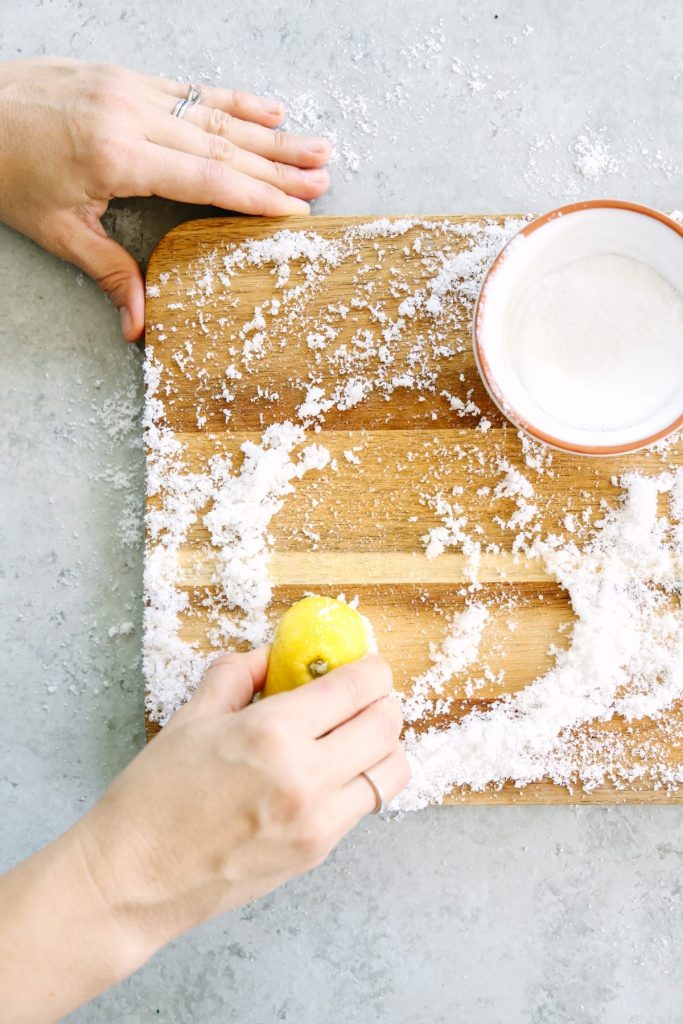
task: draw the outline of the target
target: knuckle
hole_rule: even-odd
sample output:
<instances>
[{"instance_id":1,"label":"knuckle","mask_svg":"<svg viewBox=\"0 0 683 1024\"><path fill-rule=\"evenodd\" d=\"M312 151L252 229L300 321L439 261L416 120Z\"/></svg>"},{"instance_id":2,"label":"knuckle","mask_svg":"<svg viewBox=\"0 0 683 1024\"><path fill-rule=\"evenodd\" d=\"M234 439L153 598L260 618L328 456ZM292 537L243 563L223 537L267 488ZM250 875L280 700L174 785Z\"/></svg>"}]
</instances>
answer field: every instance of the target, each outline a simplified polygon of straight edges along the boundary
<instances>
[{"instance_id":1,"label":"knuckle","mask_svg":"<svg viewBox=\"0 0 683 1024\"><path fill-rule=\"evenodd\" d=\"M257 704L246 709L240 714L241 726L245 744L248 749L255 749L261 742L261 738L263 734L263 728L262 717L259 713L261 709L257 702Z\"/></svg>"},{"instance_id":2,"label":"knuckle","mask_svg":"<svg viewBox=\"0 0 683 1024\"><path fill-rule=\"evenodd\" d=\"M232 108L236 110L240 110L244 108L247 103L248 94L240 90L230 90L229 103Z\"/></svg>"},{"instance_id":3,"label":"knuckle","mask_svg":"<svg viewBox=\"0 0 683 1024\"><path fill-rule=\"evenodd\" d=\"M222 137L226 139L230 138L232 131L233 118L225 112L217 108L205 108L207 113L207 119L206 130L212 134Z\"/></svg>"},{"instance_id":4,"label":"knuckle","mask_svg":"<svg viewBox=\"0 0 683 1024\"><path fill-rule=\"evenodd\" d=\"M273 161L272 164L276 179L280 182L281 187L282 187L291 180L291 176L292 172L290 167L280 161Z\"/></svg>"},{"instance_id":5,"label":"knuckle","mask_svg":"<svg viewBox=\"0 0 683 1024\"><path fill-rule=\"evenodd\" d=\"M348 664L338 671L343 673L348 698L353 707L360 708L366 706L369 702L389 693L392 685L392 679L391 670L386 662L377 656L370 656Z\"/></svg>"},{"instance_id":6,"label":"knuckle","mask_svg":"<svg viewBox=\"0 0 683 1024\"><path fill-rule=\"evenodd\" d=\"M103 66L92 78L85 89L85 94L91 102L98 107L111 111L127 111L133 108L138 102L136 98L125 86L125 82L120 75L116 73L116 69Z\"/></svg>"},{"instance_id":7,"label":"knuckle","mask_svg":"<svg viewBox=\"0 0 683 1024\"><path fill-rule=\"evenodd\" d=\"M237 147L226 139L219 135L209 134L208 155L210 159L233 163L237 155Z\"/></svg>"},{"instance_id":8,"label":"knuckle","mask_svg":"<svg viewBox=\"0 0 683 1024\"><path fill-rule=\"evenodd\" d=\"M127 283L129 276L128 270L121 267L117 267L100 274L95 277L96 282L101 289L109 296L113 296Z\"/></svg>"},{"instance_id":9,"label":"knuckle","mask_svg":"<svg viewBox=\"0 0 683 1024\"><path fill-rule=\"evenodd\" d=\"M106 140L92 140L84 155L84 161L87 165L92 182L94 193L108 197L113 192L116 181L125 175L125 163Z\"/></svg>"},{"instance_id":10,"label":"knuckle","mask_svg":"<svg viewBox=\"0 0 683 1024\"><path fill-rule=\"evenodd\" d=\"M93 127L88 136L87 141L88 160L95 162L104 163L104 159L111 160L111 137L108 131L100 125Z\"/></svg>"},{"instance_id":11,"label":"knuckle","mask_svg":"<svg viewBox=\"0 0 683 1024\"><path fill-rule=\"evenodd\" d=\"M400 734L402 722L400 713L396 707L387 701L383 701L375 706L376 710L375 713L379 730L382 738L387 745L393 746L396 742Z\"/></svg>"},{"instance_id":12,"label":"knuckle","mask_svg":"<svg viewBox=\"0 0 683 1024\"><path fill-rule=\"evenodd\" d=\"M273 148L275 152L287 152L290 147L290 134L286 131L275 131L273 134Z\"/></svg>"},{"instance_id":13,"label":"knuckle","mask_svg":"<svg viewBox=\"0 0 683 1024\"><path fill-rule=\"evenodd\" d=\"M219 655L210 661L210 662L207 666L206 672L223 667L230 667L236 663L237 655L233 652L228 652Z\"/></svg>"},{"instance_id":14,"label":"knuckle","mask_svg":"<svg viewBox=\"0 0 683 1024\"><path fill-rule=\"evenodd\" d=\"M344 667L344 686L346 691L346 695L350 705L355 708L361 707L365 699L366 683L366 679L364 671L358 663L352 663Z\"/></svg>"},{"instance_id":15,"label":"knuckle","mask_svg":"<svg viewBox=\"0 0 683 1024\"><path fill-rule=\"evenodd\" d=\"M282 781L283 793L283 807L285 819L291 822L304 822L313 805L313 787L308 779L295 773L290 773L286 781Z\"/></svg>"},{"instance_id":16,"label":"knuckle","mask_svg":"<svg viewBox=\"0 0 683 1024\"><path fill-rule=\"evenodd\" d=\"M80 88L83 95L95 98L100 98L105 95L114 87L115 79L112 66L105 63L98 63L90 66L86 73L80 80Z\"/></svg>"},{"instance_id":17,"label":"knuckle","mask_svg":"<svg viewBox=\"0 0 683 1024\"><path fill-rule=\"evenodd\" d=\"M251 721L250 738L255 748L271 760L286 755L291 745L291 735L286 723L280 718L272 714L265 708L259 710L260 714L254 715Z\"/></svg>"},{"instance_id":18,"label":"knuckle","mask_svg":"<svg viewBox=\"0 0 683 1024\"><path fill-rule=\"evenodd\" d=\"M137 112L139 108L139 102L137 98L124 88L117 87L112 89L109 93L109 97L108 102L111 109L115 112L125 114L131 114Z\"/></svg>"},{"instance_id":19,"label":"knuckle","mask_svg":"<svg viewBox=\"0 0 683 1024\"><path fill-rule=\"evenodd\" d=\"M222 172L220 164L217 161L209 159L204 159L199 162L198 173L199 183L206 195L208 202L211 202L217 193L221 178Z\"/></svg>"}]
</instances>

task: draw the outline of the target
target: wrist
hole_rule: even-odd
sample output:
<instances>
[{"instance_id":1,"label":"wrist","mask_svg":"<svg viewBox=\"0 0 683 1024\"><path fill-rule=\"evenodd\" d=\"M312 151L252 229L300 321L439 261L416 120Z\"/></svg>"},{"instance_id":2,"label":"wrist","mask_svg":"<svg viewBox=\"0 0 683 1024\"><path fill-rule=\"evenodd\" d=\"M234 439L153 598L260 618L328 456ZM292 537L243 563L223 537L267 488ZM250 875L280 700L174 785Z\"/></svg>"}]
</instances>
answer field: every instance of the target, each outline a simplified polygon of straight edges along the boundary
<instances>
[{"instance_id":1,"label":"wrist","mask_svg":"<svg viewBox=\"0 0 683 1024\"><path fill-rule=\"evenodd\" d=\"M110 898L110 894L103 884L99 867L102 849L96 841L88 815L73 827L63 838L67 847L65 854L65 874L77 892L81 905L91 924L91 929L99 948L105 952L107 965L111 976L105 980L108 987L135 971L155 953L159 946L134 926L127 913L126 896L122 893L122 899L118 902Z\"/></svg>"},{"instance_id":2,"label":"wrist","mask_svg":"<svg viewBox=\"0 0 683 1024\"><path fill-rule=\"evenodd\" d=\"M204 920L209 915L205 907L214 905L215 894L205 892L212 885L202 881L188 887L187 873L178 867L171 853L172 843L157 844L149 839L144 821L136 821L134 810L120 806L116 784L77 825L78 842L93 892L103 909L112 935L117 936L121 952L128 949L131 972L166 944Z\"/></svg>"},{"instance_id":3,"label":"wrist","mask_svg":"<svg viewBox=\"0 0 683 1024\"><path fill-rule=\"evenodd\" d=\"M154 903L151 892L147 890L138 868L139 858L134 837L126 831L125 822L118 820L111 823L99 804L75 825L73 840L77 848L76 858L80 861L82 874L87 880L86 884L90 903L113 950L121 978L133 972L176 935L155 929L148 920L150 913L147 898Z\"/></svg>"},{"instance_id":4,"label":"wrist","mask_svg":"<svg viewBox=\"0 0 683 1024\"><path fill-rule=\"evenodd\" d=\"M135 935L126 931L101 894L90 870L79 823L57 840L22 863L0 879L0 900L3 910L0 920L0 1002L3 1006L3 1019L14 1024L40 1024L57 1020L137 969L155 951L142 946Z\"/></svg>"},{"instance_id":5,"label":"wrist","mask_svg":"<svg viewBox=\"0 0 683 1024\"><path fill-rule=\"evenodd\" d=\"M24 143L17 133L17 122L21 123L22 112L18 104L16 79L12 69L13 65L0 61L0 220L20 231L17 214L15 193L18 155Z\"/></svg>"}]
</instances>

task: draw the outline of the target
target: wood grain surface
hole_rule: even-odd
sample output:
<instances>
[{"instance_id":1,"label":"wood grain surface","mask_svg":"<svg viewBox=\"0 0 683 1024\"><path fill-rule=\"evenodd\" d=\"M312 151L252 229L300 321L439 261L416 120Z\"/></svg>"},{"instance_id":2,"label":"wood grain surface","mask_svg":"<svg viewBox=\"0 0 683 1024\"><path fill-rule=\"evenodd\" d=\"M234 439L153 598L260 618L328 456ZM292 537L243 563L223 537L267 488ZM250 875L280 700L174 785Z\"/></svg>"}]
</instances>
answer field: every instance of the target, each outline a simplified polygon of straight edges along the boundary
<instances>
[{"instance_id":1,"label":"wood grain surface","mask_svg":"<svg viewBox=\"0 0 683 1024\"><path fill-rule=\"evenodd\" d=\"M500 545L501 553L483 554L480 568L481 598L494 604L480 654L489 671L469 697L461 680L453 680L451 717L441 717L440 725L522 688L552 664L549 644L566 645L566 626L574 618L566 595L535 561L511 555L511 534L495 522L494 514L512 514L514 503L494 508L484 489L498 480L491 467L505 459L528 474L518 434L491 402L479 380L469 342L471 311L462 309L451 320L460 352L442 357L438 386L426 395L418 389L399 388L389 397L378 388L350 410L330 409L313 440L327 447L337 466L305 475L270 525L275 545L269 572L274 583L273 617L308 591L355 596L374 626L379 647L393 665L397 687L408 691L412 679L430 665L429 646L443 640L449 615L464 608L469 580L464 555L451 551L428 561L421 538L439 523L424 494L463 488L459 499L470 524L485 523L486 540ZM200 316L187 297L204 259L232 243L263 239L282 229L311 230L328 239L341 239L349 228L370 218L319 218L281 222L239 218L208 219L186 223L166 236L155 250L148 267L147 341L162 364L167 422L185 446L188 471L202 470L212 454L230 452L239 466L241 444L248 439L258 441L266 425L295 418L311 371L321 386L331 391L336 382L334 364L327 358L316 364L307 338L331 304L347 312L336 317L334 346L348 345L362 327L377 329L369 320L367 306L354 311L360 271L376 293L398 306L403 295L391 268L400 262L403 279L423 280L431 236L419 224L397 237L360 239L352 256L326 271L303 295L296 320L273 316L268 322L264 352L234 384L227 424L223 391L229 352L257 308L283 294L270 265L237 268L227 288L215 276L211 294L203 293ZM616 459L591 459L552 453L552 473L532 475L544 531L556 530L567 509L599 518L601 498L614 505L618 493L611 478L631 468L656 473L673 464L683 466L683 447L679 442L664 454L642 453ZM624 789L602 786L587 793L543 782L518 790L512 784L487 793L454 792L452 803L600 803L681 801L650 785L646 776L640 786ZM184 618L182 636L209 653L208 622L200 598L211 585L212 552L200 518L179 552L179 585L188 592L192 613ZM657 735L657 726L648 720L628 727L618 718L586 726L586 733L617 732L634 742ZM470 395L482 415L458 417L444 392ZM418 315L405 326L405 358L425 323ZM435 225L479 224L484 217L428 218ZM455 252L469 242L456 234L432 242ZM307 283L295 264L287 288ZM670 763L680 763L683 754L672 746L665 753ZM193 346L191 367L182 359L187 341ZM492 425L485 433L477 426L483 414ZM396 372L406 370L398 355ZM148 722L149 736L158 727Z\"/></svg>"}]
</instances>

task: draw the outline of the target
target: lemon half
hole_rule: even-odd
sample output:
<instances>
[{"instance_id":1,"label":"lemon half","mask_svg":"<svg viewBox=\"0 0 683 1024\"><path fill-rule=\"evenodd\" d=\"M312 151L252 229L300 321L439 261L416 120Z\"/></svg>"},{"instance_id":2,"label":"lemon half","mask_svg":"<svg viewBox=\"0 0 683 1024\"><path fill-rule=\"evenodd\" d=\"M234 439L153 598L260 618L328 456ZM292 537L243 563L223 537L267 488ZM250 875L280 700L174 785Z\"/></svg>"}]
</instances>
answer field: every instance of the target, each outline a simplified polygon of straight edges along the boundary
<instances>
[{"instance_id":1,"label":"lemon half","mask_svg":"<svg viewBox=\"0 0 683 1024\"><path fill-rule=\"evenodd\" d=\"M355 609L341 600L318 596L311 596L298 601L287 610L277 626L270 655L263 697L299 687L341 666L364 656L375 648L369 621Z\"/></svg>"}]
</instances>

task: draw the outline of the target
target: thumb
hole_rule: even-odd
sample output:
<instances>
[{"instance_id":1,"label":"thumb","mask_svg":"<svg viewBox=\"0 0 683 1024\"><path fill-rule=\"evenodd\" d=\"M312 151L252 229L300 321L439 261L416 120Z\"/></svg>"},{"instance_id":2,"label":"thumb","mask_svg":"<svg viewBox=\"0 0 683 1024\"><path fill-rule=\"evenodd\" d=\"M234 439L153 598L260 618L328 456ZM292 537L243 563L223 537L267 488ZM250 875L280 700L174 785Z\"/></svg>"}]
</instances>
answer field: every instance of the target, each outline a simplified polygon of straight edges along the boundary
<instances>
[{"instance_id":1,"label":"thumb","mask_svg":"<svg viewBox=\"0 0 683 1024\"><path fill-rule=\"evenodd\" d=\"M250 703L255 693L261 690L264 684L268 662L269 647L265 646L246 653L233 653L221 655L209 665L200 683L189 701L173 715L166 728L200 718L239 711Z\"/></svg>"},{"instance_id":2,"label":"thumb","mask_svg":"<svg viewBox=\"0 0 683 1024\"><path fill-rule=\"evenodd\" d=\"M137 262L129 252L107 235L98 219L94 226L74 217L68 237L68 251L65 256L94 280L113 302L120 314L122 333L127 341L132 342L141 338L144 328L144 282L141 270Z\"/></svg>"}]
</instances>

